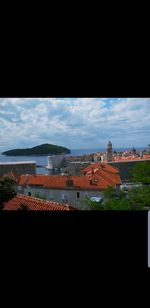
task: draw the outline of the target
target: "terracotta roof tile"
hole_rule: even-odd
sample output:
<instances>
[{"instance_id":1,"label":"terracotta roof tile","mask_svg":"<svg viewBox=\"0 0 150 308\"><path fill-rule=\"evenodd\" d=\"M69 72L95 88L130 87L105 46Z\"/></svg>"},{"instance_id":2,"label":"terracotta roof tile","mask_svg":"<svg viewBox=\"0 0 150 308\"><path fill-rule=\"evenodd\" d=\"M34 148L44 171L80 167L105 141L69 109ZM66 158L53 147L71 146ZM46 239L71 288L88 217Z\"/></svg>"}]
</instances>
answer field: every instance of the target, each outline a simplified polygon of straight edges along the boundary
<instances>
[{"instance_id":1,"label":"terracotta roof tile","mask_svg":"<svg viewBox=\"0 0 150 308\"><path fill-rule=\"evenodd\" d=\"M28 185L40 185L40 186L44 185L47 180L48 176L48 175L39 174L37 175L32 175L28 180Z\"/></svg>"},{"instance_id":2,"label":"terracotta roof tile","mask_svg":"<svg viewBox=\"0 0 150 308\"><path fill-rule=\"evenodd\" d=\"M26 185L28 181L32 176L33 175L25 174L27 175L22 175L20 176L18 184L22 186L26 186Z\"/></svg>"},{"instance_id":3,"label":"terracotta roof tile","mask_svg":"<svg viewBox=\"0 0 150 308\"><path fill-rule=\"evenodd\" d=\"M97 183L98 184L94 185L90 182L95 179L95 175L93 176L83 176L85 175L79 176L72 176L71 178L73 181L73 187L76 189L80 188L81 189L88 189L92 190L99 189L105 189L108 185L112 185L119 184L121 183L119 175L117 175L113 174L113 176L105 175L104 171L102 175L97 174ZM66 182L67 180L67 176L49 176L47 181L45 185L43 186L46 188L67 188Z\"/></svg>"},{"instance_id":4,"label":"terracotta roof tile","mask_svg":"<svg viewBox=\"0 0 150 308\"><path fill-rule=\"evenodd\" d=\"M114 174L119 172L119 169L115 167L113 167L105 163L101 163L97 162L98 163L92 164L84 169L83 172L86 174L89 172L96 170L96 171L99 170L104 170L108 172L114 173Z\"/></svg>"},{"instance_id":5,"label":"terracotta roof tile","mask_svg":"<svg viewBox=\"0 0 150 308\"><path fill-rule=\"evenodd\" d=\"M57 202L55 202L44 200L38 198L26 196L25 195L17 194L15 197L8 201L4 203L4 207L3 210L16 210L20 209L22 204L26 205L27 206L29 210L40 210L57 211L76 210L76 209L66 204L61 204Z\"/></svg>"},{"instance_id":6,"label":"terracotta roof tile","mask_svg":"<svg viewBox=\"0 0 150 308\"><path fill-rule=\"evenodd\" d=\"M71 180L73 181L73 188L76 189L80 188L81 189L105 189L108 185L112 185L113 186L121 183L120 177L118 173L118 169L103 163L96 163L84 169L84 171L85 175L77 176L71 176ZM52 176L44 175L40 175L36 174L38 175L29 175L21 176L19 183L19 185L24 185L22 186L30 185L28 186L33 185L42 186L43 188L62 189L67 188L67 182L68 178L67 176L57 175L50 175ZM98 182L93 185L94 184L90 181L95 179L95 175Z\"/></svg>"}]
</instances>

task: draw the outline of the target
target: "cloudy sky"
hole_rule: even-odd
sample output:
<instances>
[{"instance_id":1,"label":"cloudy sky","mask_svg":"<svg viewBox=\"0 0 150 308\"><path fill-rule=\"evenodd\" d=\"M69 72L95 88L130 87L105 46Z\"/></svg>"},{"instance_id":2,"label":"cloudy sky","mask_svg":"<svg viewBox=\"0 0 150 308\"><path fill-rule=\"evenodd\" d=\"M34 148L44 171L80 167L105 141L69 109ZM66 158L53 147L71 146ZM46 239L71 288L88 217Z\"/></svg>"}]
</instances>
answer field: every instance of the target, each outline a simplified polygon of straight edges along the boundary
<instances>
[{"instance_id":1,"label":"cloudy sky","mask_svg":"<svg viewBox=\"0 0 150 308\"><path fill-rule=\"evenodd\" d=\"M55 144L67 147L73 149L105 148L108 141L111 140L114 147L126 147L139 146L146 147L150 142L150 98L0 98L0 152L10 149L17 148L31 147L45 143Z\"/></svg>"}]
</instances>

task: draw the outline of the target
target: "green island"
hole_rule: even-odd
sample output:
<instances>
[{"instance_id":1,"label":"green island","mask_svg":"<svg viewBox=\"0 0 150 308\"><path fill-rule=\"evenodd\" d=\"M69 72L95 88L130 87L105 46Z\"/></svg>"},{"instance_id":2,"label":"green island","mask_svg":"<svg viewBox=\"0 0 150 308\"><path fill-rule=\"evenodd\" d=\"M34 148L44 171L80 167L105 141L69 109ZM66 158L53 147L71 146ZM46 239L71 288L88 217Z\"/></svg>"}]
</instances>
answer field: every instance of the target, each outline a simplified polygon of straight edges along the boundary
<instances>
[{"instance_id":1,"label":"green island","mask_svg":"<svg viewBox=\"0 0 150 308\"><path fill-rule=\"evenodd\" d=\"M30 148L20 149L14 149L3 152L2 155L11 156L19 156L36 155L52 155L65 154L69 154L71 153L70 149L69 149L65 147L49 144L44 144Z\"/></svg>"}]
</instances>

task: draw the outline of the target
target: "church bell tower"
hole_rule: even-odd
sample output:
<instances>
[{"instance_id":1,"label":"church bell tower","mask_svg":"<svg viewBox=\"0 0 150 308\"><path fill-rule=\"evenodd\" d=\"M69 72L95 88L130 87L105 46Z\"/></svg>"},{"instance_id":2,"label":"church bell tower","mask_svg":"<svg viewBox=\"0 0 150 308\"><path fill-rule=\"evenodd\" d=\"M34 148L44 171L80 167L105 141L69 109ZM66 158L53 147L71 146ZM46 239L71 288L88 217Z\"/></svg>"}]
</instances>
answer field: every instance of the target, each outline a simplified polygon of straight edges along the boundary
<instances>
[{"instance_id":1,"label":"church bell tower","mask_svg":"<svg viewBox=\"0 0 150 308\"><path fill-rule=\"evenodd\" d=\"M113 160L113 155L112 144L110 140L107 145L107 161L109 162Z\"/></svg>"}]
</instances>

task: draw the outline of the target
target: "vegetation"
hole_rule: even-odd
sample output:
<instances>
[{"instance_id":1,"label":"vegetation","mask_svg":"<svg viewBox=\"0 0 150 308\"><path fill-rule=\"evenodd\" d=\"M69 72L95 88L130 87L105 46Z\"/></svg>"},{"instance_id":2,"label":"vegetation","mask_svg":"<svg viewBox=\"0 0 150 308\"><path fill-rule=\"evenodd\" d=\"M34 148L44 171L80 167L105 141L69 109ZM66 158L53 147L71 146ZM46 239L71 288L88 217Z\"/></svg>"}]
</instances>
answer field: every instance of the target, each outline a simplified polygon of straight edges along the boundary
<instances>
[{"instance_id":1,"label":"vegetation","mask_svg":"<svg viewBox=\"0 0 150 308\"><path fill-rule=\"evenodd\" d=\"M90 200L90 198L86 197L87 198L83 198L82 201L90 206L91 206L92 209L99 210L104 210L105 209L102 203L103 202L95 202Z\"/></svg>"},{"instance_id":2,"label":"vegetation","mask_svg":"<svg viewBox=\"0 0 150 308\"><path fill-rule=\"evenodd\" d=\"M7 151L6 151L2 153L3 155L12 156L18 156L35 155L51 155L64 154L68 154L72 152L67 148L60 146L49 144L43 144L32 148L20 149L14 149Z\"/></svg>"},{"instance_id":3,"label":"vegetation","mask_svg":"<svg viewBox=\"0 0 150 308\"><path fill-rule=\"evenodd\" d=\"M110 199L114 198L116 194L115 191L115 189L110 186L108 186L104 191L104 197Z\"/></svg>"},{"instance_id":4,"label":"vegetation","mask_svg":"<svg viewBox=\"0 0 150 308\"><path fill-rule=\"evenodd\" d=\"M91 208L99 210L134 210L145 209L150 208L150 165L148 162L144 161L137 164L136 165L131 171L132 175L132 179L133 183L140 183L143 185L138 187L134 188L127 192L123 190L121 190L117 195L115 189L111 187L107 187L104 191L104 201L100 202L93 202L89 199L88 198L85 202L91 206Z\"/></svg>"},{"instance_id":5,"label":"vegetation","mask_svg":"<svg viewBox=\"0 0 150 308\"><path fill-rule=\"evenodd\" d=\"M135 166L131 171L132 179L134 183L150 184L150 163L146 161L142 161L144 162L141 162L135 165Z\"/></svg>"},{"instance_id":6,"label":"vegetation","mask_svg":"<svg viewBox=\"0 0 150 308\"><path fill-rule=\"evenodd\" d=\"M150 207L150 186L145 186L138 188L134 188L133 190L129 192L128 196L128 200L130 203L133 209L142 209L148 207Z\"/></svg>"},{"instance_id":7,"label":"vegetation","mask_svg":"<svg viewBox=\"0 0 150 308\"><path fill-rule=\"evenodd\" d=\"M3 208L3 204L6 200L7 201L12 198L16 195L15 186L14 188L15 181L12 179L8 177L2 177L4 178L0 179L0 208Z\"/></svg>"},{"instance_id":8,"label":"vegetation","mask_svg":"<svg viewBox=\"0 0 150 308\"><path fill-rule=\"evenodd\" d=\"M138 210L145 209L149 207L150 207L150 187L143 187L141 188L135 188L126 195L125 193L121 191L120 194L117 198L115 197L110 197L106 199L102 202L94 202L89 199L85 202L90 205L92 209L99 210Z\"/></svg>"}]
</instances>

